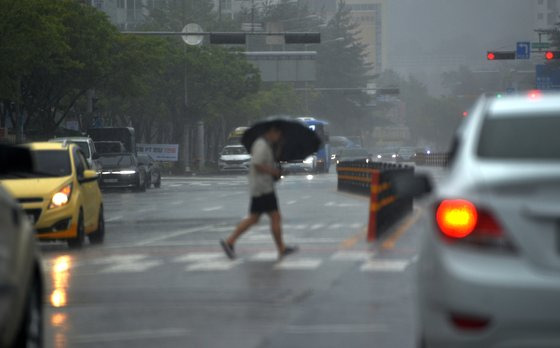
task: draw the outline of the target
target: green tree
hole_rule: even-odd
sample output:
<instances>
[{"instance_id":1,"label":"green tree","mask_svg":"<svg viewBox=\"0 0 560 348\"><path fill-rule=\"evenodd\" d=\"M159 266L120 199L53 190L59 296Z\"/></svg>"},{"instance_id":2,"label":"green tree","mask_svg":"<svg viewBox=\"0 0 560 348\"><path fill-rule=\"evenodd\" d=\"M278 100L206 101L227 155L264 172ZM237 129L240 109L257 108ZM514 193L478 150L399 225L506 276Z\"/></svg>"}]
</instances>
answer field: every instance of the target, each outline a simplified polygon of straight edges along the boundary
<instances>
[{"instance_id":1,"label":"green tree","mask_svg":"<svg viewBox=\"0 0 560 348\"><path fill-rule=\"evenodd\" d=\"M11 9L16 19L2 31L2 37L8 37L6 48L14 54L2 55L2 59L8 60L7 67L15 69L7 77L2 84L6 97L18 101L27 117L25 127L48 137L61 124L77 102L90 89L102 85L110 78L110 62L115 48L113 44L116 31L109 23L105 15L93 8L70 0L53 1L43 0L23 0L24 6L15 5L16 10ZM41 34L34 38L35 33L45 28L52 37L44 38ZM36 47L26 44L28 40L38 43ZM25 29L22 34L18 31L20 27ZM10 35L15 35L17 39L9 39ZM46 54L40 51L45 49ZM40 42L45 39L45 43Z\"/></svg>"}]
</instances>

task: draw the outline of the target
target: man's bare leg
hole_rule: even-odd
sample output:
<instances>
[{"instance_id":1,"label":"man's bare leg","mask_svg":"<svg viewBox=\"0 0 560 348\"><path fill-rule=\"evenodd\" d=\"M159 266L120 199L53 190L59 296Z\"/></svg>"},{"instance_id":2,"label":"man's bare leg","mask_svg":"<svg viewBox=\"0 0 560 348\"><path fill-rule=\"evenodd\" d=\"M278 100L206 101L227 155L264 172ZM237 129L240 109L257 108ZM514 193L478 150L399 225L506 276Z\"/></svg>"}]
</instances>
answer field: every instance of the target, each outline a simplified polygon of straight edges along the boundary
<instances>
[{"instance_id":1,"label":"man's bare leg","mask_svg":"<svg viewBox=\"0 0 560 348\"><path fill-rule=\"evenodd\" d=\"M251 213L247 218L246 218L240 222L234 231L226 241L230 246L233 246L239 237L243 234L252 226L258 223L260 218L260 214Z\"/></svg>"},{"instance_id":2,"label":"man's bare leg","mask_svg":"<svg viewBox=\"0 0 560 348\"><path fill-rule=\"evenodd\" d=\"M282 235L281 216L279 211L274 211L269 213L268 214L270 219L271 229L272 234L277 247L278 252L281 256L284 252L285 248Z\"/></svg>"}]
</instances>

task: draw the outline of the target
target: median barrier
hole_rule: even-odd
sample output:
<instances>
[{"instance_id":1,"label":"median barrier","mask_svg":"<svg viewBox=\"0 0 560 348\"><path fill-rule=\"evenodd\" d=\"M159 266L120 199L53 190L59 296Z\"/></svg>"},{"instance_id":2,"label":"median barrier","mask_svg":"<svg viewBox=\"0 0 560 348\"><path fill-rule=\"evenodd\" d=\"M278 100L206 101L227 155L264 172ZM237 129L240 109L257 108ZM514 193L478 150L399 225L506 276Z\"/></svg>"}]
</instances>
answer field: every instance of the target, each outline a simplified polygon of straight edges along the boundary
<instances>
[{"instance_id":1,"label":"median barrier","mask_svg":"<svg viewBox=\"0 0 560 348\"><path fill-rule=\"evenodd\" d=\"M337 166L337 174L338 178L337 185L338 190L370 196L370 202L368 232L367 237L368 241L373 241L378 238L391 226L401 218L412 211L413 203L412 197L400 197L396 192L393 183L397 178L410 177L414 177L414 167L397 164L378 162L352 161L342 161Z\"/></svg>"}]
</instances>

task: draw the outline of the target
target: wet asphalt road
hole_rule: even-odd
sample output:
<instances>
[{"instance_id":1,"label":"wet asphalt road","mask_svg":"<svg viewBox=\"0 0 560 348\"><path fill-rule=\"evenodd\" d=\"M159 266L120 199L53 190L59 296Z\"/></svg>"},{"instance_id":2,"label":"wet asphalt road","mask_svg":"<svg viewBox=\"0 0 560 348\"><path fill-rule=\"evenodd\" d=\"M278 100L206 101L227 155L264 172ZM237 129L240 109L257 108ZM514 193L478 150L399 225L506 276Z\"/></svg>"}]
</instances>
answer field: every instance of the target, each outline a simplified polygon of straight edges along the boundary
<instances>
[{"instance_id":1,"label":"wet asphalt road","mask_svg":"<svg viewBox=\"0 0 560 348\"><path fill-rule=\"evenodd\" d=\"M86 246L83 250L69 251L64 244L42 244L46 278L45 318L47 347L225 347L229 348L302 347L396 347L401 348L414 347L414 268L418 231L413 224L418 208L397 227L384 243L367 244L364 236L368 213L368 198L336 192L336 175L330 174L309 178L305 176L288 176L277 188L284 221L284 234L287 244L297 244L301 249L298 254L278 262L266 217L237 244L237 261L226 260L218 244L219 238L225 238L248 209L247 185L245 176L165 178L161 189L150 189L146 193L106 192L104 196L107 235L105 244L98 247Z\"/></svg>"}]
</instances>

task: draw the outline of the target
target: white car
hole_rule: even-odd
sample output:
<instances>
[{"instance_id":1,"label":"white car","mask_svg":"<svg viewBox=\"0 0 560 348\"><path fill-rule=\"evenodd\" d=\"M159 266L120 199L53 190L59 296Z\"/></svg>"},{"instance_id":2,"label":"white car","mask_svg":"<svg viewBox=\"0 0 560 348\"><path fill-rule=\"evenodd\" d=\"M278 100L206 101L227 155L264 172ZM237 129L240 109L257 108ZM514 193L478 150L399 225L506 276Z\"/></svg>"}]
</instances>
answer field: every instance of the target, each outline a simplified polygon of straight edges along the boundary
<instances>
[{"instance_id":1,"label":"white car","mask_svg":"<svg viewBox=\"0 0 560 348\"><path fill-rule=\"evenodd\" d=\"M240 145L229 145L225 146L220 155L218 162L219 169L221 172L234 171L248 171L250 167L251 155L247 151L244 146Z\"/></svg>"},{"instance_id":2,"label":"white car","mask_svg":"<svg viewBox=\"0 0 560 348\"><path fill-rule=\"evenodd\" d=\"M99 157L92 139L88 137L62 137L60 138L55 138L48 141L50 142L73 143L79 146L83 153L91 169L97 171L95 172L100 172L102 168L100 162L98 161Z\"/></svg>"},{"instance_id":3,"label":"white car","mask_svg":"<svg viewBox=\"0 0 560 348\"><path fill-rule=\"evenodd\" d=\"M546 95L533 92L527 96L507 97L499 99L482 98L456 135L447 179L425 200L427 204L420 221L423 227L418 265L419 346L431 348L492 347L560 347L560 95ZM417 183L426 183L426 178L417 178Z\"/></svg>"}]
</instances>

